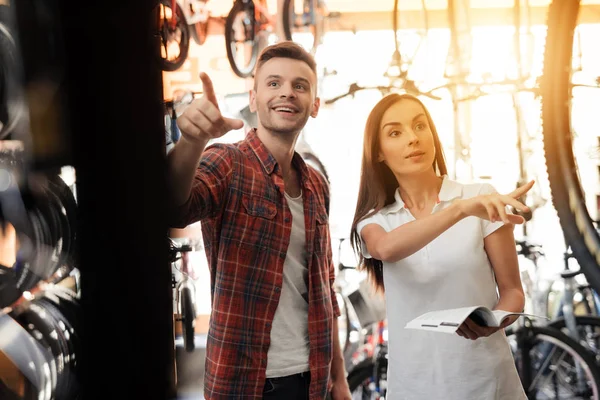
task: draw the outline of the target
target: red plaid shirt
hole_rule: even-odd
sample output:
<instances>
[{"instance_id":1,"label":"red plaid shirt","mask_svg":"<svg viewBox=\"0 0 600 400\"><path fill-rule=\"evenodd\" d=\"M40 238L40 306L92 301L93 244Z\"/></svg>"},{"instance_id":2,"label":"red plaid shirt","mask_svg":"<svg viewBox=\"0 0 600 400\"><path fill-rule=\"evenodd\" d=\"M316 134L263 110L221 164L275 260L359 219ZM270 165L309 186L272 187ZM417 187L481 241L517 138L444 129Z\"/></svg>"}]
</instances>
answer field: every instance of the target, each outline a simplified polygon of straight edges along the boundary
<instances>
[{"instance_id":1,"label":"red plaid shirt","mask_svg":"<svg viewBox=\"0 0 600 400\"><path fill-rule=\"evenodd\" d=\"M184 227L201 219L206 255L210 269L212 310L209 327L205 368L204 395L207 399L262 399L270 337L271 326L281 293L283 267L292 229L292 216L284 196L284 184L280 167L252 129L245 139L235 144L213 144L205 150L196 173L191 196L177 213L176 227ZM308 331L310 347L309 360L311 376L310 399L325 399L332 357L333 319L340 315L333 288L334 277L328 222L329 191L327 182L318 172L306 165L296 152L293 162L300 175L304 204L307 264L309 275Z\"/></svg>"}]
</instances>

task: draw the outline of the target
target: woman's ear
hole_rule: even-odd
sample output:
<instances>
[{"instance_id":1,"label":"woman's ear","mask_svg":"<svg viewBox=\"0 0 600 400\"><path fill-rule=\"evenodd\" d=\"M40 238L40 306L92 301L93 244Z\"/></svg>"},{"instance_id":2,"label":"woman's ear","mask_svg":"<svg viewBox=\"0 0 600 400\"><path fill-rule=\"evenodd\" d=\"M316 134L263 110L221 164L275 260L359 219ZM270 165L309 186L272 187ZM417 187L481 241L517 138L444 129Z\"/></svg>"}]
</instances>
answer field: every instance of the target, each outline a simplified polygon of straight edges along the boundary
<instances>
[{"instance_id":1,"label":"woman's ear","mask_svg":"<svg viewBox=\"0 0 600 400\"><path fill-rule=\"evenodd\" d=\"M379 152L377 159L378 162L382 162L385 161L385 160L382 154L380 153Z\"/></svg>"}]
</instances>

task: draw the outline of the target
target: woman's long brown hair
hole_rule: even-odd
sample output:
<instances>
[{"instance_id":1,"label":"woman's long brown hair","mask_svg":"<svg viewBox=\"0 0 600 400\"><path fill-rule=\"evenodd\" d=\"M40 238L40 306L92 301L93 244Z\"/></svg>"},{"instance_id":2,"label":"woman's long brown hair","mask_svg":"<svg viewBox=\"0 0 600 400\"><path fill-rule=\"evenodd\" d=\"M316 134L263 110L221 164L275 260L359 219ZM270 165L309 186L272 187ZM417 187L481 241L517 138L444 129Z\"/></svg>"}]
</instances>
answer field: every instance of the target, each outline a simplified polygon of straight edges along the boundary
<instances>
[{"instance_id":1,"label":"woman's long brown hair","mask_svg":"<svg viewBox=\"0 0 600 400\"><path fill-rule=\"evenodd\" d=\"M383 273L383 261L372 258L365 258L362 253L363 244L356 228L358 223L365 218L373 215L386 206L395 203L394 197L398 184L395 176L385 163L377 161L380 150L380 142L379 137L381 121L384 114L392 105L403 100L416 101L423 109L433 136L435 151L435 158L432 166L439 175L447 175L447 170L443 151L438 134L430 114L425 106L417 97L407 94L399 94L393 93L385 97L377 103L369 115L365 128L360 180L357 204L351 230L351 243L359 258L359 269L366 270L370 279L378 291L384 291Z\"/></svg>"}]
</instances>

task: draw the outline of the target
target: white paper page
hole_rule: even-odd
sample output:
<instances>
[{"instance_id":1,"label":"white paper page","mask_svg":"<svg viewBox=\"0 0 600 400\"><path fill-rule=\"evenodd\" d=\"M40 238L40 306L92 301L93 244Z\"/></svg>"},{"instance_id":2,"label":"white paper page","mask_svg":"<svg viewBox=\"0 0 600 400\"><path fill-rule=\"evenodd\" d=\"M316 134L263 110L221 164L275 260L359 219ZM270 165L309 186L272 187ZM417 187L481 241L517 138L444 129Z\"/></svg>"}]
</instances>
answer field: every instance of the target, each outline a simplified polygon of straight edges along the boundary
<instances>
[{"instance_id":1,"label":"white paper page","mask_svg":"<svg viewBox=\"0 0 600 400\"><path fill-rule=\"evenodd\" d=\"M471 313L479 307L476 306L470 307L429 312L418 317L407 323L404 329L413 329L428 330L447 333L455 333L458 328Z\"/></svg>"},{"instance_id":2,"label":"white paper page","mask_svg":"<svg viewBox=\"0 0 600 400\"><path fill-rule=\"evenodd\" d=\"M550 319L546 317L529 314L523 313L517 313L500 310L496 310L492 312L500 325L502 319L508 316L513 315L526 316L534 318L537 318Z\"/></svg>"}]
</instances>

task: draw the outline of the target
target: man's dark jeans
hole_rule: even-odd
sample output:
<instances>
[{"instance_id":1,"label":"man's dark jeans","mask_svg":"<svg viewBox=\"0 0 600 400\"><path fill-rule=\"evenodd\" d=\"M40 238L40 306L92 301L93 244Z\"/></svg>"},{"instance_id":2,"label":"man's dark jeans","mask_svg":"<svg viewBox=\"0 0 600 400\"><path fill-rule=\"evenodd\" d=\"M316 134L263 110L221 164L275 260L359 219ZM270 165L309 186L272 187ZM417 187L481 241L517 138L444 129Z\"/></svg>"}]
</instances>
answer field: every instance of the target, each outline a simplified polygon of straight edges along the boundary
<instances>
[{"instance_id":1,"label":"man's dark jeans","mask_svg":"<svg viewBox=\"0 0 600 400\"><path fill-rule=\"evenodd\" d=\"M265 384L263 392L263 399L268 400L309 400L310 372L304 372L297 374L283 377L271 378L267 378Z\"/></svg>"}]
</instances>

